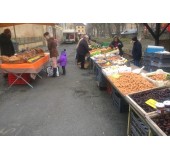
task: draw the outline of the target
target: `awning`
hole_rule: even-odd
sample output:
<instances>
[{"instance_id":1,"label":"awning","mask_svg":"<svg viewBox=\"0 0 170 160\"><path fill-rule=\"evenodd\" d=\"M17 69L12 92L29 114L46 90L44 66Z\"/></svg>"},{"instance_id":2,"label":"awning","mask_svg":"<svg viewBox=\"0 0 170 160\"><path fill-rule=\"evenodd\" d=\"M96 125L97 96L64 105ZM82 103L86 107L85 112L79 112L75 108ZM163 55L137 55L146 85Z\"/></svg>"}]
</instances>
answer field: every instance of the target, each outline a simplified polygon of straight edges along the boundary
<instances>
[{"instance_id":1,"label":"awning","mask_svg":"<svg viewBox=\"0 0 170 160\"><path fill-rule=\"evenodd\" d=\"M49 25L53 26L58 23L0 23L0 27L6 27L18 25L25 24L31 24L44 25Z\"/></svg>"}]
</instances>

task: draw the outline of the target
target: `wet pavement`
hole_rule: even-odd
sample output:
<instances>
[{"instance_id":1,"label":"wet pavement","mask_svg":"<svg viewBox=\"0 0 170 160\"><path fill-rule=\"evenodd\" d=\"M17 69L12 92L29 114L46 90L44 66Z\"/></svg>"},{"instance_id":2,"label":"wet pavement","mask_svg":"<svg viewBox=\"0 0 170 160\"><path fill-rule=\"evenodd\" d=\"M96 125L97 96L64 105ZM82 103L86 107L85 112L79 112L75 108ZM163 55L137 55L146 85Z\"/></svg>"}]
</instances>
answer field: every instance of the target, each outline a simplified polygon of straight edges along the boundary
<instances>
[{"instance_id":1,"label":"wet pavement","mask_svg":"<svg viewBox=\"0 0 170 160\"><path fill-rule=\"evenodd\" d=\"M33 89L26 85L15 85L10 90L6 90L8 85L1 74L0 81L0 135L3 136L119 136L126 135L127 125L127 113L119 113L117 109L112 104L112 99L106 91L100 91L97 86L94 75L89 72L89 70L80 70L75 64L75 45L61 45L59 48L59 52L66 47L68 54L68 64L66 68L66 75L54 78L48 78L44 72L41 73L43 79L38 78L31 83L34 87Z\"/></svg>"}]
</instances>

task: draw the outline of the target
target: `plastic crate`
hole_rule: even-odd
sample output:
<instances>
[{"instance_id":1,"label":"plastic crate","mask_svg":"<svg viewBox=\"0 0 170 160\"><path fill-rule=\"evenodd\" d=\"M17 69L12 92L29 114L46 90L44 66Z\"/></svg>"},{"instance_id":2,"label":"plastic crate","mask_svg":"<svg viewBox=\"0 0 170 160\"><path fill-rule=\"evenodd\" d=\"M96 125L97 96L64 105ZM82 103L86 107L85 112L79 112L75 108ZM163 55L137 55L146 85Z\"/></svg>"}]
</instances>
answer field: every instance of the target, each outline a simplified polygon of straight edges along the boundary
<instances>
[{"instance_id":1,"label":"plastic crate","mask_svg":"<svg viewBox=\"0 0 170 160\"><path fill-rule=\"evenodd\" d=\"M103 47L108 47L110 44L110 42L104 42L100 45Z\"/></svg>"},{"instance_id":2,"label":"plastic crate","mask_svg":"<svg viewBox=\"0 0 170 160\"><path fill-rule=\"evenodd\" d=\"M126 112L128 112L129 108L129 104L124 100L118 92L117 93L113 87L112 96L113 104L117 109L118 107L118 111L121 113Z\"/></svg>"},{"instance_id":3,"label":"plastic crate","mask_svg":"<svg viewBox=\"0 0 170 160\"><path fill-rule=\"evenodd\" d=\"M146 65L144 64L145 67L144 68L145 71L150 71L150 65Z\"/></svg>"},{"instance_id":4,"label":"plastic crate","mask_svg":"<svg viewBox=\"0 0 170 160\"><path fill-rule=\"evenodd\" d=\"M147 136L149 134L149 130L148 126L146 126L144 122L139 118L141 117L136 116L138 115L133 112L131 112L131 126L136 129L134 130L139 134L137 135L143 136ZM133 133L133 130L132 131Z\"/></svg>"},{"instance_id":5,"label":"plastic crate","mask_svg":"<svg viewBox=\"0 0 170 160\"><path fill-rule=\"evenodd\" d=\"M98 73L98 74L96 78L98 79L96 79L98 83L99 87L104 87L102 88L107 87L107 85L107 83L106 85L107 81L102 72L101 73L101 69Z\"/></svg>"},{"instance_id":6,"label":"plastic crate","mask_svg":"<svg viewBox=\"0 0 170 160\"><path fill-rule=\"evenodd\" d=\"M142 56L147 57L153 57L155 53L153 52L150 53L144 52L144 55Z\"/></svg>"},{"instance_id":7,"label":"plastic crate","mask_svg":"<svg viewBox=\"0 0 170 160\"><path fill-rule=\"evenodd\" d=\"M156 53L155 53L153 57L155 58L164 59L170 59L170 54Z\"/></svg>"},{"instance_id":8,"label":"plastic crate","mask_svg":"<svg viewBox=\"0 0 170 160\"><path fill-rule=\"evenodd\" d=\"M170 63L165 63L159 62L151 61L151 66L154 66L160 68L170 68Z\"/></svg>"},{"instance_id":9,"label":"plastic crate","mask_svg":"<svg viewBox=\"0 0 170 160\"><path fill-rule=\"evenodd\" d=\"M143 60L143 65L151 65L151 61L149 60L150 61L147 60Z\"/></svg>"},{"instance_id":10,"label":"plastic crate","mask_svg":"<svg viewBox=\"0 0 170 160\"><path fill-rule=\"evenodd\" d=\"M162 46L156 46L148 45L148 46L145 51L147 53L152 53L165 51L165 48Z\"/></svg>"},{"instance_id":11,"label":"plastic crate","mask_svg":"<svg viewBox=\"0 0 170 160\"><path fill-rule=\"evenodd\" d=\"M11 85L15 80L17 81L13 84L21 85L19 84L25 84L27 83L23 80L24 79L27 81L28 82L30 82L31 78L30 79L30 74L28 73L23 73L21 77L23 78L23 79L19 78L18 80L17 78L14 74L10 73L8 75L8 84ZM17 75L19 75L18 73Z\"/></svg>"},{"instance_id":12,"label":"plastic crate","mask_svg":"<svg viewBox=\"0 0 170 160\"><path fill-rule=\"evenodd\" d=\"M131 136L140 136L140 134L136 131L135 127L131 125L130 129L131 127Z\"/></svg>"}]
</instances>

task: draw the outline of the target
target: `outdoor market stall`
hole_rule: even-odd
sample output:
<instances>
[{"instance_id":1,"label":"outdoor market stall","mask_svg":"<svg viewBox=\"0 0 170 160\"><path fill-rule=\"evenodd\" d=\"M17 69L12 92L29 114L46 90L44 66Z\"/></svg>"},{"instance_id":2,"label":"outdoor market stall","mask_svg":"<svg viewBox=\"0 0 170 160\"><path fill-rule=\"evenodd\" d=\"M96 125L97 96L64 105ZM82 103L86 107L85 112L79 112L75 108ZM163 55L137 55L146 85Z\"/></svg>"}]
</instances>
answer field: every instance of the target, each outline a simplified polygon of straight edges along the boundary
<instances>
[{"instance_id":1,"label":"outdoor market stall","mask_svg":"<svg viewBox=\"0 0 170 160\"><path fill-rule=\"evenodd\" d=\"M103 56L101 52L96 55L91 57L92 62L94 71L96 75L96 79L98 82L98 87L106 85L109 82L112 88L111 93L113 101L113 105L118 107L119 112L125 112L129 109L127 135L136 135L134 136L141 135L145 136L156 135L170 135L170 124L168 111L165 111L166 116L156 112L160 112L158 102L162 102L170 100L170 91L168 87L170 83L169 78L169 74L161 70L155 72L147 73L146 71L142 74L140 74L141 70L137 67L132 66L130 67L125 66L126 62L122 57L121 59L123 63L119 63L115 62L120 58L115 52L115 55L109 56L104 55ZM113 59L113 62L109 61L109 59ZM159 121L159 117L161 117L161 123ZM165 117L164 120L162 117ZM162 121L165 121L164 124Z\"/></svg>"},{"instance_id":2,"label":"outdoor market stall","mask_svg":"<svg viewBox=\"0 0 170 160\"><path fill-rule=\"evenodd\" d=\"M37 76L41 78L41 77L39 74L39 73L49 61L49 55L48 53L44 53L40 55L34 53L33 55L28 52L26 54L22 53L14 56L16 56L17 57L12 59L18 60L20 61L11 61L11 64L10 62L10 56L9 59L5 59L8 57L5 57L1 56L2 64L0 64L0 69L2 73L8 73L8 80L11 80L9 79L12 73L16 78L11 82L10 81L10 86L7 88L9 88L15 84L16 84L17 81L22 80L32 88L34 87L29 83L29 82L27 78L23 76L23 75L27 73L30 74L34 74L34 76ZM16 58L20 56L22 56L22 58L27 58L29 59L18 59ZM28 53L30 57L26 56ZM6 60L5 62L3 61Z\"/></svg>"}]
</instances>

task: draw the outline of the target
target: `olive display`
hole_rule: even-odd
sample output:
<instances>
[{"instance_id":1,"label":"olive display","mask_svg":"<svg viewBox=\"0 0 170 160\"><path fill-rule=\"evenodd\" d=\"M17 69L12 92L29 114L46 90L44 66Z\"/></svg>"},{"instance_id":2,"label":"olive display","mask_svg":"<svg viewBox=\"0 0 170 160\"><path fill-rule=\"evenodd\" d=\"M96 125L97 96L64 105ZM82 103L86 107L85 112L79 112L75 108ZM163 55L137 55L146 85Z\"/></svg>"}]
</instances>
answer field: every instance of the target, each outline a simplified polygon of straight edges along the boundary
<instances>
[{"instance_id":1,"label":"olive display","mask_svg":"<svg viewBox=\"0 0 170 160\"><path fill-rule=\"evenodd\" d=\"M159 127L166 135L170 136L170 113L166 114L162 114L156 117L152 118L152 119Z\"/></svg>"},{"instance_id":2,"label":"olive display","mask_svg":"<svg viewBox=\"0 0 170 160\"><path fill-rule=\"evenodd\" d=\"M159 89L146 91L130 95L130 96L142 109L148 113L151 112L155 111L157 110L151 107L145 103L147 100L152 99L156 100L158 102L163 102L167 100L170 100L170 89L168 88L164 89L166 88L163 89Z\"/></svg>"}]
</instances>

